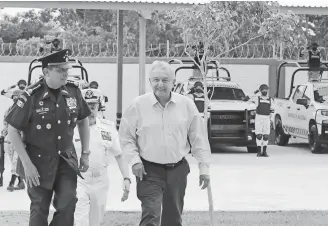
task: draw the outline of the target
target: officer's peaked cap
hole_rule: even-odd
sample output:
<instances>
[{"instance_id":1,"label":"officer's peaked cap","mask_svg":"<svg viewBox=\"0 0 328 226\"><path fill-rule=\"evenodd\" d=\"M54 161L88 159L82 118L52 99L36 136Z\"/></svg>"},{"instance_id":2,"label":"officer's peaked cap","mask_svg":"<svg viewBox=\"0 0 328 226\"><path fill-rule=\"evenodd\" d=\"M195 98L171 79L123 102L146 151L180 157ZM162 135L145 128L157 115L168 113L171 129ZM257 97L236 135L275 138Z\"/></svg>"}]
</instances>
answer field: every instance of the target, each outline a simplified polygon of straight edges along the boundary
<instances>
[{"instance_id":1,"label":"officer's peaked cap","mask_svg":"<svg viewBox=\"0 0 328 226\"><path fill-rule=\"evenodd\" d=\"M64 49L50 54L44 57L38 59L39 62L42 62L42 68L44 68L48 66L55 66L59 68L68 69L72 68L72 67L69 62L69 58L68 56L71 52L72 51L68 49Z\"/></svg>"},{"instance_id":2,"label":"officer's peaked cap","mask_svg":"<svg viewBox=\"0 0 328 226\"><path fill-rule=\"evenodd\" d=\"M262 84L259 89L261 91L262 90L269 89L268 85L264 84Z\"/></svg>"},{"instance_id":3,"label":"officer's peaked cap","mask_svg":"<svg viewBox=\"0 0 328 226\"><path fill-rule=\"evenodd\" d=\"M97 89L93 89L89 88L90 89L84 89L81 91L83 96L83 97L87 103L97 103L99 102L99 98L102 96L102 92L101 91Z\"/></svg>"}]
</instances>

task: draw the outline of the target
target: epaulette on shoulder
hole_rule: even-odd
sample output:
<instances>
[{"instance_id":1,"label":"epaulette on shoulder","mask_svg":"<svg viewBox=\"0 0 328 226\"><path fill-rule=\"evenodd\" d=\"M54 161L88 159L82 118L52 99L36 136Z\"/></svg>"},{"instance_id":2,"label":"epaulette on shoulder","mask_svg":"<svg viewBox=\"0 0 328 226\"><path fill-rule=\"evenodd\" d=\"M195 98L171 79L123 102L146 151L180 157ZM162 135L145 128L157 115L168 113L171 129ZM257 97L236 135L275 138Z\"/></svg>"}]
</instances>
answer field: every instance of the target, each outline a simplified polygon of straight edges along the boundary
<instances>
[{"instance_id":1,"label":"epaulette on shoulder","mask_svg":"<svg viewBox=\"0 0 328 226\"><path fill-rule=\"evenodd\" d=\"M106 119L102 119L101 117L100 122L106 125L112 126L116 126L113 124L115 123Z\"/></svg>"},{"instance_id":2,"label":"epaulette on shoulder","mask_svg":"<svg viewBox=\"0 0 328 226\"><path fill-rule=\"evenodd\" d=\"M27 95L30 96L36 92L36 91L42 87L41 82L41 80L38 81L38 82L29 86L24 90Z\"/></svg>"},{"instance_id":3,"label":"epaulette on shoulder","mask_svg":"<svg viewBox=\"0 0 328 226\"><path fill-rule=\"evenodd\" d=\"M70 80L67 80L67 84L65 85L77 88L79 87L79 82Z\"/></svg>"}]
</instances>

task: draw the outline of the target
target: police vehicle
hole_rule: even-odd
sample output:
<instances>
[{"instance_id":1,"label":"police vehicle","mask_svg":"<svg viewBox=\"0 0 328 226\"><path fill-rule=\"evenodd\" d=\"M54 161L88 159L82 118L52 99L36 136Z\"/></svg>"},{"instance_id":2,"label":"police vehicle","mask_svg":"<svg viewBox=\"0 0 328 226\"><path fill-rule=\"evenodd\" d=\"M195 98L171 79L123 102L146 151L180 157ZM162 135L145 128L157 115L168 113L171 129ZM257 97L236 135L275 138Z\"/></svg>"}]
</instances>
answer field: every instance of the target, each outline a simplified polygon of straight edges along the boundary
<instances>
[{"instance_id":1,"label":"police vehicle","mask_svg":"<svg viewBox=\"0 0 328 226\"><path fill-rule=\"evenodd\" d=\"M210 62L206 67L210 70L214 69L216 72L216 77L207 77L206 80L209 101L209 108L207 112L208 116L208 137L211 145L218 143L229 146L246 146L249 153L257 153L255 131L255 121L256 107L254 103L249 100L239 85L231 80L229 71L225 68L217 66L215 62ZM188 81L182 81L177 83L173 91L186 96L195 82L200 81L204 82L202 77L190 77ZM183 64L175 70L176 75L179 70L187 69L191 70L196 69L192 66L188 66L183 63L192 63L192 61L170 60L170 64L178 63ZM228 77L219 77L219 70L225 71Z\"/></svg>"},{"instance_id":2,"label":"police vehicle","mask_svg":"<svg viewBox=\"0 0 328 226\"><path fill-rule=\"evenodd\" d=\"M290 137L294 137L302 139L308 142L312 153L320 153L323 147L328 144L328 76L324 77L322 72L319 81L314 82L310 81L305 83L294 86L294 79L297 72L311 70L307 66L305 62L282 62L278 68L277 83L277 88L274 100L273 106L275 110L273 117L274 122L273 125L275 132L276 145L284 146L288 144ZM279 90L281 68L289 65L299 67L293 73L291 79L291 84L288 97L284 98L278 98ZM328 71L328 63L322 63L327 66L320 68L321 72Z\"/></svg>"}]
</instances>

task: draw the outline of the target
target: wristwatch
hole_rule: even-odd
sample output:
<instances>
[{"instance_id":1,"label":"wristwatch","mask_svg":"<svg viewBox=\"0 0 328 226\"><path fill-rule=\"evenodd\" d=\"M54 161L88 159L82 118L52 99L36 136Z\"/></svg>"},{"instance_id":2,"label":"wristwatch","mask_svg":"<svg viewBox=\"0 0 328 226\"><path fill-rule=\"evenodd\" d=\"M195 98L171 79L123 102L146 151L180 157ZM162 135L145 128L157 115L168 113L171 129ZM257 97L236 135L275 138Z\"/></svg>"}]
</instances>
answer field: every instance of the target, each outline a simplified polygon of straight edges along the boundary
<instances>
[{"instance_id":1,"label":"wristwatch","mask_svg":"<svg viewBox=\"0 0 328 226\"><path fill-rule=\"evenodd\" d=\"M131 183L132 183L130 178L126 177L125 176L124 181L127 180Z\"/></svg>"},{"instance_id":2,"label":"wristwatch","mask_svg":"<svg viewBox=\"0 0 328 226\"><path fill-rule=\"evenodd\" d=\"M87 151L82 151L82 154L85 155L90 155L91 151L89 150Z\"/></svg>"}]
</instances>

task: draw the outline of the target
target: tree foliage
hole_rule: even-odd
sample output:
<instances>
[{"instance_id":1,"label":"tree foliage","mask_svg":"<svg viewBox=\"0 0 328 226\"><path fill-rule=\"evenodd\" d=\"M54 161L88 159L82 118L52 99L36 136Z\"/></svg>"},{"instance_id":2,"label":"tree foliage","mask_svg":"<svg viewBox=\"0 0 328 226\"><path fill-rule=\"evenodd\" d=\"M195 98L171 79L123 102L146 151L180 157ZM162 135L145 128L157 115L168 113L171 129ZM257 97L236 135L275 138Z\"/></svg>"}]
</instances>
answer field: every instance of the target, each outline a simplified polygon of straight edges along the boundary
<instances>
[{"instance_id":1,"label":"tree foliage","mask_svg":"<svg viewBox=\"0 0 328 226\"><path fill-rule=\"evenodd\" d=\"M204 35L204 31L211 31L211 45L215 46L216 54L225 51L248 41L252 39L252 44L264 45L281 43L297 45L304 43L304 22L300 24L298 16L291 14L279 14L277 2L224 2L218 1L204 6L197 6L192 9L180 9L172 11L153 11L152 19L147 21L147 46L164 44L168 41L172 43L181 43L187 40L190 44L196 40L210 39L209 36ZM0 22L0 36L3 43L22 43L29 45L39 38L41 43L45 43L45 37L56 37L65 40L65 44L70 45L80 43L92 43L96 46L116 45L117 10L105 10L63 9L49 8L37 12L33 10L18 14L14 17L4 16ZM138 13L134 11L124 11L124 45L137 49L139 41L139 30ZM309 21L314 24L313 32L317 35L313 37L322 45L326 45L328 38L327 28L328 22L328 16L309 16ZM261 38L251 39L268 31L271 33Z\"/></svg>"},{"instance_id":2,"label":"tree foliage","mask_svg":"<svg viewBox=\"0 0 328 226\"><path fill-rule=\"evenodd\" d=\"M192 45L198 45L201 41L206 49L210 46L214 46L222 52L227 52L234 46L238 46L250 42L261 44L268 44L284 42L292 42L292 44L305 44L305 34L299 26L299 20L298 16L291 13L287 14L283 14L279 13L277 3L271 2L223 2L217 1L204 5L195 6L191 9L179 9L167 12L170 17L181 29L181 33L184 39L185 43Z\"/></svg>"}]
</instances>

